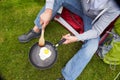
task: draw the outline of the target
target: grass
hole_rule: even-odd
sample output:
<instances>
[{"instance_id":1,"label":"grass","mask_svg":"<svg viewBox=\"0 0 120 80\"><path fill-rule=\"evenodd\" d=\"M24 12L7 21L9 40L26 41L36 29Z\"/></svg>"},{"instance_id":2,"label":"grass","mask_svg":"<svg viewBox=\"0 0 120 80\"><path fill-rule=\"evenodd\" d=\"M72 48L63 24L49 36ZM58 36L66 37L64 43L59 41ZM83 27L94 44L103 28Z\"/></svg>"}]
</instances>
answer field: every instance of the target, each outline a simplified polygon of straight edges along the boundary
<instances>
[{"instance_id":1,"label":"grass","mask_svg":"<svg viewBox=\"0 0 120 80\"><path fill-rule=\"evenodd\" d=\"M34 43L38 41L38 39L33 40L28 43L23 44L19 42L17 38L22 34L30 30L34 25L34 23L33 22L37 14L44 4L44 0L0 0L0 77L1 79L0 80L54 80L59 77L61 76L61 70L67 62L75 53L81 46L81 45L79 42L70 44L68 45L62 45L58 48L58 52L59 52L57 61L52 68L45 70L41 70L37 69L31 65L30 61L29 63L28 55L30 48ZM116 70L111 70L109 66L110 65L105 64L97 55L94 55L92 59L80 76L79 76L77 80L113 80L117 74L120 70L120 66L118 66L117 65ZM45 39L53 43L54 44L60 40L61 36L69 32L67 31L57 23L53 21L48 26L45 33Z\"/></svg>"}]
</instances>

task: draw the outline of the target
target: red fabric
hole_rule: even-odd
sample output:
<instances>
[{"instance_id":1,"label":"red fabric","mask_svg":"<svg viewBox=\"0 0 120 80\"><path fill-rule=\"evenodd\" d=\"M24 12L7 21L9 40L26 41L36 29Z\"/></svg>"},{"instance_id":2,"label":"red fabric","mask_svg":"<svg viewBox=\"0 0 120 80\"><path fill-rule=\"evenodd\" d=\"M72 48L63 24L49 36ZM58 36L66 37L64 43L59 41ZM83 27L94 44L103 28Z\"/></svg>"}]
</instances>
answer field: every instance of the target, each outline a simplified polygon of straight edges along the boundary
<instances>
[{"instance_id":1,"label":"red fabric","mask_svg":"<svg viewBox=\"0 0 120 80\"><path fill-rule=\"evenodd\" d=\"M69 24L79 33L83 33L84 30L83 25L84 27L82 19L80 18L81 17L69 11L69 10L65 8L64 7L61 15L62 19L63 17L65 21Z\"/></svg>"}]
</instances>

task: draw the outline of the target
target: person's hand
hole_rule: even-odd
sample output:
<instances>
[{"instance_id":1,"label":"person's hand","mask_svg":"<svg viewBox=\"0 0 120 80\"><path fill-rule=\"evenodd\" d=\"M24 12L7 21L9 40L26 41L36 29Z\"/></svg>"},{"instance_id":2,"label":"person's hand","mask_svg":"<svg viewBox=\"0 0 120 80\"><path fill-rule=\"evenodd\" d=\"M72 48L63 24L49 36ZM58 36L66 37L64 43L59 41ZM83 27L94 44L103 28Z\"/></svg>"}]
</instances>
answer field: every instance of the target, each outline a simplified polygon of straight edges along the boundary
<instances>
[{"instance_id":1,"label":"person's hand","mask_svg":"<svg viewBox=\"0 0 120 80\"><path fill-rule=\"evenodd\" d=\"M69 34L65 35L62 37L66 39L66 41L62 44L67 44L75 42L79 41L78 40L78 38L74 36L72 36Z\"/></svg>"},{"instance_id":2,"label":"person's hand","mask_svg":"<svg viewBox=\"0 0 120 80\"><path fill-rule=\"evenodd\" d=\"M46 9L40 16L40 24L42 25L42 29L43 27L45 30L45 28L51 19L52 15L52 9Z\"/></svg>"}]
</instances>

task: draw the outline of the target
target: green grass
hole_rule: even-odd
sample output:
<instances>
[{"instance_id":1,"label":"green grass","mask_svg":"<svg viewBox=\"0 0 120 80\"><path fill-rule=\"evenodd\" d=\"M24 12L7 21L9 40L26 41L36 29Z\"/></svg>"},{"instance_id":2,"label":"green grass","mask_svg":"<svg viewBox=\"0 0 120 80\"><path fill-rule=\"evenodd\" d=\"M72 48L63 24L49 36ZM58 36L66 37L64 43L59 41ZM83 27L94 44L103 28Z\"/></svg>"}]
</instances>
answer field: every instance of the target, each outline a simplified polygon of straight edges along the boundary
<instances>
[{"instance_id":1,"label":"green grass","mask_svg":"<svg viewBox=\"0 0 120 80\"><path fill-rule=\"evenodd\" d=\"M29 61L28 55L30 48L34 43L38 41L38 39L33 40L28 43L22 44L24 43L19 43L18 39L16 38L22 34L30 30L34 25L34 23L33 22L36 17L37 14L44 4L44 0L0 0L0 78L3 80L54 80L57 78L61 76L61 70L67 62L76 52L81 46L81 45L79 42L70 44L68 45L62 45L59 47L58 48L58 57L57 61L53 66L52 68L45 70L40 70L33 67ZM116 70L111 70L109 66L110 65L105 64L97 55L94 55L94 56L90 62L80 76L79 76L77 80L113 80L117 74L120 70L120 66L118 66L117 65ZM48 26L45 33L45 39L53 43L54 44L58 42L64 34L68 33L68 31L67 31L57 23L53 21Z\"/></svg>"}]
</instances>

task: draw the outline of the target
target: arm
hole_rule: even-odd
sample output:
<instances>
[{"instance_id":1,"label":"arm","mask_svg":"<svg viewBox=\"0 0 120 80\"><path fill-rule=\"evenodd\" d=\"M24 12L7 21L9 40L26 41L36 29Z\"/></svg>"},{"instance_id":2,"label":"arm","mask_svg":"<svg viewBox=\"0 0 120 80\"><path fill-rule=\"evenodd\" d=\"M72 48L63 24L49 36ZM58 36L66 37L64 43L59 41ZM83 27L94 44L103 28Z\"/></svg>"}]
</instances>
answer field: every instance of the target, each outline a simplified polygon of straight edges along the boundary
<instances>
[{"instance_id":1,"label":"arm","mask_svg":"<svg viewBox=\"0 0 120 80\"><path fill-rule=\"evenodd\" d=\"M120 10L118 9L119 10L115 9L117 10L113 9L111 10L110 10L103 14L93 25L92 29L85 32L84 33L77 36L75 36L79 39L77 40L82 40L82 41L94 38L98 38L96 37L100 36L101 33L106 29L109 24L117 18L120 14Z\"/></svg>"}]
</instances>

